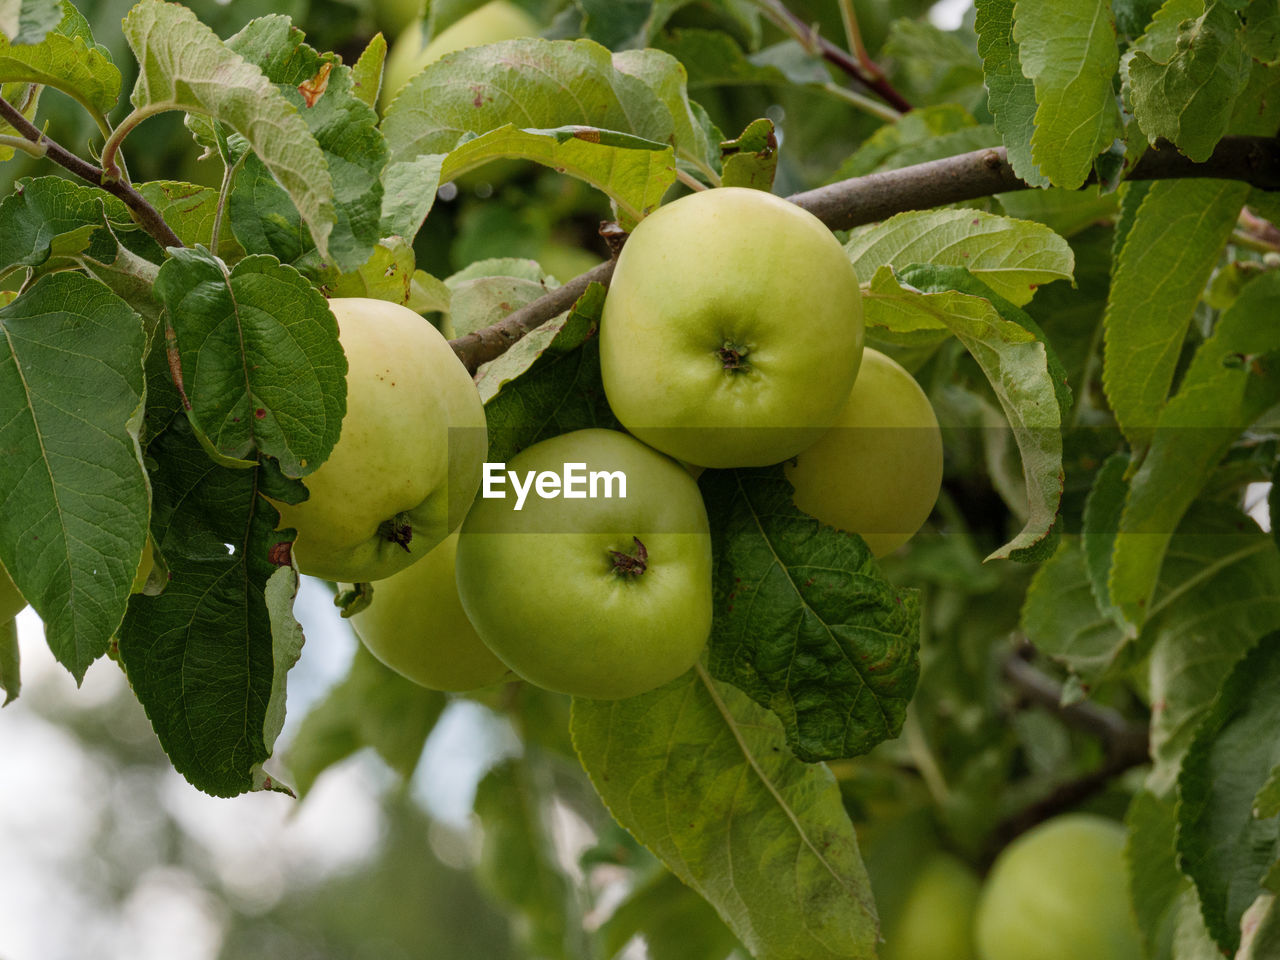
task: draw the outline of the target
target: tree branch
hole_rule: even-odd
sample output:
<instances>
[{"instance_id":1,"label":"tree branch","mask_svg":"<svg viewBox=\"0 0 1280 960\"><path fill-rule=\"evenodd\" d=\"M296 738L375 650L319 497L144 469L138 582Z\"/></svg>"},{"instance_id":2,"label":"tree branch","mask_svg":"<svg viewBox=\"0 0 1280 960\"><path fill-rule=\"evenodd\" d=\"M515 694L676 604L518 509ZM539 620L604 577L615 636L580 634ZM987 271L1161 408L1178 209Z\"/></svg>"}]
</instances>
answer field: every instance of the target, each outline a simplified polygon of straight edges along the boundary
<instances>
[{"instance_id":1,"label":"tree branch","mask_svg":"<svg viewBox=\"0 0 1280 960\"><path fill-rule=\"evenodd\" d=\"M1035 648L1026 644L1006 657L1003 667L1004 676L1025 700L1043 707L1056 715L1067 725L1096 736L1104 745L1107 757L1101 766L1078 777L1058 784L1042 797L1000 821L992 833L987 851L989 860L1013 839L1040 823L1073 809L1103 789L1117 776L1149 761L1149 741L1147 729L1132 724L1120 713L1102 705L1085 701L1062 704L1062 686L1028 662L1026 658Z\"/></svg>"},{"instance_id":2,"label":"tree branch","mask_svg":"<svg viewBox=\"0 0 1280 960\"><path fill-rule=\"evenodd\" d=\"M888 81L879 67L869 62L867 66L835 44L820 35L817 30L792 11L780 0L756 0L778 24L800 40L809 49L878 95L899 113L905 113L914 108Z\"/></svg>"},{"instance_id":3,"label":"tree branch","mask_svg":"<svg viewBox=\"0 0 1280 960\"><path fill-rule=\"evenodd\" d=\"M70 172L119 198L128 208L135 221L164 247L183 246L181 241L154 207L130 185L119 181L104 179L102 169L80 158L46 136L7 100L0 98L0 117L12 127L24 138L43 150L46 157Z\"/></svg>"},{"instance_id":4,"label":"tree branch","mask_svg":"<svg viewBox=\"0 0 1280 960\"><path fill-rule=\"evenodd\" d=\"M923 209L1030 188L1014 174L1003 147L983 149L938 160L850 179L788 197L833 229L845 229L882 220L897 213ZM1169 146L1148 150L1128 173L1127 180L1202 178L1239 180L1264 190L1280 190L1280 138L1224 137L1209 160L1195 164ZM570 308L592 280L607 285L614 269L611 260L519 309L492 326L450 342L470 372L505 352L511 345L544 322Z\"/></svg>"}]
</instances>

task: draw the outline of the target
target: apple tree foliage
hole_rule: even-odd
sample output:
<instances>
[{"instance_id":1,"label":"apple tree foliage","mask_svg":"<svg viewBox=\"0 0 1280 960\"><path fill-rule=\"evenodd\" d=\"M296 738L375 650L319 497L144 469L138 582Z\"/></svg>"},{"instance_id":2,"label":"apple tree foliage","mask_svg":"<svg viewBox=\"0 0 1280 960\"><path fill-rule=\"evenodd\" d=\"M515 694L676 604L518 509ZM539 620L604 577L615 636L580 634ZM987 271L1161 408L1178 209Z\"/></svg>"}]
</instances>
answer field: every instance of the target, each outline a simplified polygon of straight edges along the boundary
<instances>
[{"instance_id":1,"label":"apple tree foliage","mask_svg":"<svg viewBox=\"0 0 1280 960\"><path fill-rule=\"evenodd\" d=\"M609 957L639 933L657 957L872 958L894 882L863 865L908 822L978 867L1035 821L1083 804L1127 820L1131 900L1150 958L1276 957L1280 942L1280 560L1277 543L1246 511L1245 490L1280 476L1280 8L1270 0L979 0L960 30L944 31L923 17L929 4L754 0L530 0L544 35L463 50L427 67L377 112L386 44L361 4L136 3L115 32L89 2L0 1L0 159L20 171L0 212L0 563L43 622L49 649L77 680L102 656L120 664L174 767L198 789L223 797L264 789L305 792L328 766L367 746L407 777L446 700L391 673L366 654L306 719L288 757L273 762L291 666L306 652L292 605L299 584L272 500L295 503L336 442L345 412L345 362L326 296L371 296L405 304L441 324L477 375L496 461L559 432L617 425L602 392L596 334L605 288L554 275L516 241L549 234L557 215L598 210L625 232L677 191L736 184L795 196L838 232L862 284L869 343L902 361L928 390L944 428L948 474L933 523L899 554L877 563L859 537L823 527L793 507L781 467L706 472L699 481L712 524L716 615L704 661L675 682L629 700L572 702L522 684L474 696L509 719L525 749L487 774L475 801L485 838L479 869L540 957ZM631 894L589 937L582 933L587 897L552 853L548 805L568 796L603 838L583 861L633 870ZM529 334L481 356L474 338L523 307ZM11 700L21 686L16 632L0 626L0 683ZM439 0L424 12L433 31L480 7L478 0ZM528 162L462 199L451 185L511 160ZM178 151L147 157L163 122ZM149 545L155 567L134 584Z\"/></svg>"}]
</instances>

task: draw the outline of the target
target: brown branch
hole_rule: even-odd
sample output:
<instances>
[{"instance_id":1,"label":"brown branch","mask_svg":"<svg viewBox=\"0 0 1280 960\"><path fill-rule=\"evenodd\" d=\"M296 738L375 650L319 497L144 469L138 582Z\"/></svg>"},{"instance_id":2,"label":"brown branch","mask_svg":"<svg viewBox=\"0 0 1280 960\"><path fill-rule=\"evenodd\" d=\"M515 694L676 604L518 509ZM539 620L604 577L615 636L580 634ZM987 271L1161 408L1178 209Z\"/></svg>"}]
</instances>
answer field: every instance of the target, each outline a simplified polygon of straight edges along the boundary
<instances>
[{"instance_id":1,"label":"brown branch","mask_svg":"<svg viewBox=\"0 0 1280 960\"><path fill-rule=\"evenodd\" d=\"M920 164L846 180L793 195L787 198L814 214L831 229L845 229L882 220L897 213L923 209L1030 188L1014 174L1003 147L988 148ZM1239 180L1264 190L1280 190L1280 138L1226 137L1220 143L1209 160L1194 164L1170 146L1146 151L1125 179L1134 180L1205 178ZM608 284L614 266L610 260L514 312L498 323L451 342L470 372L498 356L531 330L568 309L591 281Z\"/></svg>"},{"instance_id":2,"label":"brown branch","mask_svg":"<svg viewBox=\"0 0 1280 960\"><path fill-rule=\"evenodd\" d=\"M1027 659L1035 650L1030 644L1025 644L1007 657L1003 665L1003 676L1024 700L1049 710L1067 725L1098 737L1106 751L1106 758L1101 767L1054 786L1048 793L999 822L992 833L987 852L991 858L1013 839L1040 823L1073 809L1102 790L1116 777L1149 761L1149 741L1147 729L1134 724L1117 711L1102 705L1086 701L1062 704L1062 688L1056 681L1033 666Z\"/></svg>"},{"instance_id":3,"label":"brown branch","mask_svg":"<svg viewBox=\"0 0 1280 960\"><path fill-rule=\"evenodd\" d=\"M764 0L764 6L794 34L807 38L807 43L825 60L879 96L899 113L906 113L914 108L889 82L877 65L870 61L865 64L823 36L779 0Z\"/></svg>"},{"instance_id":4,"label":"brown branch","mask_svg":"<svg viewBox=\"0 0 1280 960\"><path fill-rule=\"evenodd\" d=\"M124 202L136 222L164 247L182 247L182 243L157 210L130 184L104 178L102 169L80 158L49 138L33 124L16 108L5 99L0 98L0 117L18 132L21 136L42 148L46 157L82 179L109 192Z\"/></svg>"}]
</instances>

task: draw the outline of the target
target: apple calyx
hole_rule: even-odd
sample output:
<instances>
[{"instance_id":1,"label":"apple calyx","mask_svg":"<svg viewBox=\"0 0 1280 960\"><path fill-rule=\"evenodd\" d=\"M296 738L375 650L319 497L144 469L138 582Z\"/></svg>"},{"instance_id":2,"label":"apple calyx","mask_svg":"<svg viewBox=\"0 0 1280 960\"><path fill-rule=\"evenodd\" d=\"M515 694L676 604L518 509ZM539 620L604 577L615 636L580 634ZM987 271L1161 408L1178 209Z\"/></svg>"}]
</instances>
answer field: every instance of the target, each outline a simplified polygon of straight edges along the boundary
<instances>
[{"instance_id":1,"label":"apple calyx","mask_svg":"<svg viewBox=\"0 0 1280 960\"><path fill-rule=\"evenodd\" d=\"M724 370L728 373L744 372L751 367L747 359L750 353L749 348L726 340L721 348L716 352Z\"/></svg>"},{"instance_id":2,"label":"apple calyx","mask_svg":"<svg viewBox=\"0 0 1280 960\"><path fill-rule=\"evenodd\" d=\"M380 537L390 542L396 543L406 552L410 552L409 545L412 539L412 521L408 512L402 511L379 525L377 532Z\"/></svg>"},{"instance_id":3,"label":"apple calyx","mask_svg":"<svg viewBox=\"0 0 1280 960\"><path fill-rule=\"evenodd\" d=\"M647 550L643 543L637 537L633 537L635 548L634 552L630 553L614 550L609 550L614 567L615 574L627 578L637 578L647 570Z\"/></svg>"}]
</instances>

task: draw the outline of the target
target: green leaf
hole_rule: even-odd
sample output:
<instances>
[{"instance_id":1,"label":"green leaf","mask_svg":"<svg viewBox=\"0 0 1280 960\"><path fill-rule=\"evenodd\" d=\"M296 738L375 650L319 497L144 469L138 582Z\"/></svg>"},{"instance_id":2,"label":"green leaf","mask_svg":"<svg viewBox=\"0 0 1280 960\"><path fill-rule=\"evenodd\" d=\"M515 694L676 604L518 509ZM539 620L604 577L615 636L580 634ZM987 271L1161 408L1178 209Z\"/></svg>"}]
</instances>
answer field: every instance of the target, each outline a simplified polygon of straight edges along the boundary
<instances>
[{"instance_id":1,"label":"green leaf","mask_svg":"<svg viewBox=\"0 0 1280 960\"><path fill-rule=\"evenodd\" d=\"M738 138L721 143L723 174L721 186L738 186L771 192L778 160L778 144L772 121L765 119L757 119L749 124Z\"/></svg>"},{"instance_id":2,"label":"green leaf","mask_svg":"<svg viewBox=\"0 0 1280 960\"><path fill-rule=\"evenodd\" d=\"M1094 682L1106 672L1129 639L1113 618L1100 610L1093 588L1080 538L1063 537L1052 557L1040 565L1027 591L1021 615L1021 626L1027 637L1040 651L1065 665L1086 683Z\"/></svg>"},{"instance_id":3,"label":"green leaf","mask_svg":"<svg viewBox=\"0 0 1280 960\"><path fill-rule=\"evenodd\" d=\"M679 163L684 167L702 172L711 183L719 168L718 162L721 138L700 107L690 101L687 93L688 79L686 68L668 53L655 49L615 52L613 59L615 69L643 82L670 114L673 127L671 143Z\"/></svg>"},{"instance_id":4,"label":"green leaf","mask_svg":"<svg viewBox=\"0 0 1280 960\"><path fill-rule=\"evenodd\" d=\"M880 127L858 147L831 178L831 182L893 169L1000 144L1000 139L991 125L978 125L970 112L954 103L915 109Z\"/></svg>"},{"instance_id":5,"label":"green leaf","mask_svg":"<svg viewBox=\"0 0 1280 960\"><path fill-rule=\"evenodd\" d=\"M994 118L995 128L1002 137L1010 164L1019 178L1034 187L1044 187L1050 185L1050 178L1042 172L1032 152L1032 139L1036 129L1036 92L1034 82L1024 75L1020 62L1019 47L1014 37L1014 0L975 0L976 11L975 28L978 34L978 50L984 65L984 75L989 97L989 108Z\"/></svg>"},{"instance_id":6,"label":"green leaf","mask_svg":"<svg viewBox=\"0 0 1280 960\"><path fill-rule=\"evenodd\" d=\"M833 777L825 766L803 764L790 755L779 721L736 689L713 680L698 666L680 678L648 694L619 701L574 700L571 728L580 759L613 816L673 872L707 900L753 955L772 960L872 960L878 935L875 905L854 832Z\"/></svg>"},{"instance_id":7,"label":"green leaf","mask_svg":"<svg viewBox=\"0 0 1280 960\"><path fill-rule=\"evenodd\" d=\"M898 735L919 676L919 600L915 591L895 589L883 576L862 539L821 524L792 505L792 489L779 466L762 470L708 471L699 479L712 529L714 614L708 660L711 675L740 689L781 719L791 752L808 762L863 755L877 744Z\"/></svg>"},{"instance_id":8,"label":"green leaf","mask_svg":"<svg viewBox=\"0 0 1280 960\"><path fill-rule=\"evenodd\" d=\"M376 108L381 86L388 45L382 33L378 33L371 39L352 68L352 94L372 109Z\"/></svg>"},{"instance_id":9,"label":"green leaf","mask_svg":"<svg viewBox=\"0 0 1280 960\"><path fill-rule=\"evenodd\" d=\"M983 84L983 72L974 56L974 44L964 32L944 30L923 18L905 16L892 21L880 55L895 62L894 81L911 102L918 105L950 103L958 103L971 111L983 108L987 99Z\"/></svg>"},{"instance_id":10,"label":"green leaf","mask_svg":"<svg viewBox=\"0 0 1280 960\"><path fill-rule=\"evenodd\" d=\"M442 693L425 689L382 664L358 641L348 674L306 713L288 750L287 766L294 778L300 796L305 796L322 773L365 747L371 747L406 782L415 771L427 739L448 701Z\"/></svg>"},{"instance_id":11,"label":"green leaf","mask_svg":"<svg viewBox=\"0 0 1280 960\"><path fill-rule=\"evenodd\" d=\"M617 422L605 399L600 372L597 326L605 295L604 287L593 283L538 353L520 357L521 369L504 368L500 376L496 371L489 385L482 383L482 396L495 392L485 404L489 438L489 460L507 462L519 451L541 440L567 432L591 427L616 428Z\"/></svg>"},{"instance_id":12,"label":"green leaf","mask_svg":"<svg viewBox=\"0 0 1280 960\"><path fill-rule=\"evenodd\" d=\"M1247 51L1253 58L1267 64L1275 65L1280 59L1280 7L1272 0L1252 0L1241 12L1241 19L1244 25L1244 44Z\"/></svg>"},{"instance_id":13,"label":"green leaf","mask_svg":"<svg viewBox=\"0 0 1280 960\"><path fill-rule=\"evenodd\" d=\"M1114 25L1107 0L1020 0L1015 4L1013 34L1017 44L1023 74L1034 82L1037 107L1031 143L1033 161L1052 184L1073 189L1082 185L1092 169L1094 158L1109 148L1122 129L1111 83L1119 61Z\"/></svg>"},{"instance_id":14,"label":"green leaf","mask_svg":"<svg viewBox=\"0 0 1280 960\"><path fill-rule=\"evenodd\" d=\"M1253 816L1257 819L1265 819L1280 816L1280 765L1276 765L1271 771L1264 784L1258 790L1253 801Z\"/></svg>"},{"instance_id":15,"label":"green leaf","mask_svg":"<svg viewBox=\"0 0 1280 960\"><path fill-rule=\"evenodd\" d=\"M453 327L453 337L459 337L496 323L512 312L539 298L551 288L536 262L506 258L497 258L473 263L465 270L444 281L450 292L449 316Z\"/></svg>"},{"instance_id":16,"label":"green leaf","mask_svg":"<svg viewBox=\"0 0 1280 960\"><path fill-rule=\"evenodd\" d=\"M43 620L46 638L56 658L80 681L89 665L106 650L121 621L146 540L149 494L138 441L144 393L143 362L145 339L141 318L103 285L80 274L68 272L45 276L0 312L0 451L0 563Z\"/></svg>"},{"instance_id":17,"label":"green leaf","mask_svg":"<svg viewBox=\"0 0 1280 960\"><path fill-rule=\"evenodd\" d=\"M1222 3L1211 2L1200 18L1181 22L1174 46L1155 59L1144 50L1137 50L1127 65L1134 117L1152 145L1161 137L1172 142L1193 161L1207 161L1219 139L1228 131L1233 105L1248 83L1253 61L1236 36L1241 24L1236 14Z\"/></svg>"},{"instance_id":18,"label":"green leaf","mask_svg":"<svg viewBox=\"0 0 1280 960\"><path fill-rule=\"evenodd\" d=\"M21 179L14 192L0 201L0 273L14 266L40 266L55 258L74 258L88 249L97 231L109 220L118 225L134 226L123 203L103 190L54 176Z\"/></svg>"},{"instance_id":19,"label":"green leaf","mask_svg":"<svg viewBox=\"0 0 1280 960\"><path fill-rule=\"evenodd\" d=\"M681 28L666 33L657 41L663 49L679 60L688 72L689 88L748 85L787 86L791 84L822 87L831 82L831 74L822 63L793 41L779 43L748 56L731 36L723 31Z\"/></svg>"},{"instance_id":20,"label":"green leaf","mask_svg":"<svg viewBox=\"0 0 1280 960\"><path fill-rule=\"evenodd\" d=\"M374 248L369 259L352 272L342 272L335 266L324 267L319 274L319 287L327 298L363 297L385 300L405 305L410 301L415 270L414 251L409 241L399 236L391 236L381 240Z\"/></svg>"},{"instance_id":21,"label":"green leaf","mask_svg":"<svg viewBox=\"0 0 1280 960\"><path fill-rule=\"evenodd\" d=\"M1096 224L1111 220L1117 212L1118 200L1116 191L1103 193L1097 186L1087 186L1078 190L1055 188L1016 191L995 195L1006 215L1020 220L1033 220L1044 224L1061 236L1070 237Z\"/></svg>"},{"instance_id":22,"label":"green leaf","mask_svg":"<svg viewBox=\"0 0 1280 960\"><path fill-rule=\"evenodd\" d=\"M3 0L0 4L0 33L14 45L33 45L42 42L48 33L56 28L63 18L63 7L59 0Z\"/></svg>"},{"instance_id":23,"label":"green leaf","mask_svg":"<svg viewBox=\"0 0 1280 960\"><path fill-rule=\"evenodd\" d=\"M1172 798L1163 799L1144 789L1134 795L1125 818L1127 830L1125 853L1131 897L1139 927L1146 942L1148 956L1159 956L1156 949L1164 931L1178 910L1182 894L1188 889L1189 884L1178 868L1175 839L1177 825L1175 804Z\"/></svg>"},{"instance_id":24,"label":"green leaf","mask_svg":"<svg viewBox=\"0 0 1280 960\"><path fill-rule=\"evenodd\" d=\"M335 61L332 54L322 55L302 42L303 34L291 26L288 18L276 15L257 19L227 41L227 47L260 68L301 116L323 153L332 183L336 219L326 245L317 239L317 246L343 270L353 270L366 261L379 237L383 187L379 180L388 158L387 145L377 129L378 115L354 90L351 69Z\"/></svg>"},{"instance_id":25,"label":"green leaf","mask_svg":"<svg viewBox=\"0 0 1280 960\"><path fill-rule=\"evenodd\" d=\"M1062 414L1071 401L1063 370L1031 318L960 267L914 265L901 272L901 281L913 289L903 288L887 266L878 270L863 301L868 325L882 323L897 331L948 331L958 338L983 370L1010 425L1021 456L1027 494L1025 522L1021 532L987 558L1043 559L1035 551L1053 548L1048 536L1055 523L1063 485Z\"/></svg>"},{"instance_id":26,"label":"green leaf","mask_svg":"<svg viewBox=\"0 0 1280 960\"><path fill-rule=\"evenodd\" d=\"M586 36L614 50L647 46L674 13L695 0L574 0L584 15L583 29Z\"/></svg>"},{"instance_id":27,"label":"green leaf","mask_svg":"<svg viewBox=\"0 0 1280 960\"><path fill-rule=\"evenodd\" d=\"M1149 651L1150 702L1154 705L1151 726L1151 753L1153 765L1146 786L1160 795L1171 789L1193 736L1231 667L1262 633L1280 629L1280 559L1270 538L1232 507L1197 506L1185 519L1166 556L1149 619L1139 638L1141 649Z\"/></svg>"},{"instance_id":28,"label":"green leaf","mask_svg":"<svg viewBox=\"0 0 1280 960\"><path fill-rule=\"evenodd\" d=\"M506 157L530 160L576 177L601 190L616 203L628 224L636 223L655 208L675 179L671 147L615 131L575 126L550 129L518 129L508 124L461 144L445 157L439 175L442 180L451 180L492 160Z\"/></svg>"},{"instance_id":29,"label":"green leaf","mask_svg":"<svg viewBox=\"0 0 1280 960\"><path fill-rule=\"evenodd\" d=\"M1280 292L1280 274L1270 272L1246 286L1232 307L1222 314L1210 338L1199 347L1174 396L1160 413L1149 451L1133 477L1117 534L1110 583L1111 597L1130 623L1141 624L1150 603L1166 548L1179 521L1239 434L1280 398L1280 332L1271 321Z\"/></svg>"},{"instance_id":30,"label":"green leaf","mask_svg":"<svg viewBox=\"0 0 1280 960\"><path fill-rule=\"evenodd\" d=\"M280 516L264 497L299 499L302 492L260 466L238 471L211 463L186 419L178 416L149 444L146 455L157 465L151 471L154 504L151 532L169 568L169 586L157 596L133 595L119 635L119 652L133 689L174 767L197 788L219 797L272 786L260 767L270 755L279 721L282 675L292 664L301 635L288 612L296 589L296 573L271 559L282 537L274 531Z\"/></svg>"},{"instance_id":31,"label":"green leaf","mask_svg":"<svg viewBox=\"0 0 1280 960\"><path fill-rule=\"evenodd\" d=\"M1252 808L1254 795L1265 783L1269 772L1280 763L1280 666L1280 632L1263 637L1232 669L1188 750L1178 782L1178 849L1181 866L1197 887L1207 928L1224 952L1233 953L1240 944L1240 918L1263 890L1262 881L1280 853L1280 823L1275 818L1255 819Z\"/></svg>"},{"instance_id":32,"label":"green leaf","mask_svg":"<svg viewBox=\"0 0 1280 960\"><path fill-rule=\"evenodd\" d=\"M249 254L269 254L283 263L303 266L303 257L314 260L314 243L306 225L286 192L276 183L269 170L256 156L249 156L238 175L228 203L229 223L235 238Z\"/></svg>"},{"instance_id":33,"label":"green leaf","mask_svg":"<svg viewBox=\"0 0 1280 960\"><path fill-rule=\"evenodd\" d=\"M546 766L527 756L506 760L488 772L477 786L474 808L481 825L483 838L477 872L478 878L519 921L518 927L530 956L568 959L581 954L568 945L581 936L582 921L575 906L573 892L557 864L553 836L544 802L548 790Z\"/></svg>"},{"instance_id":34,"label":"green leaf","mask_svg":"<svg viewBox=\"0 0 1280 960\"><path fill-rule=\"evenodd\" d=\"M1113 616L1117 613L1112 603L1109 585L1115 542L1129 488L1126 477L1131 461L1127 454L1117 453L1107 459L1097 473L1085 504L1081 538L1091 587L1099 609ZM1117 619L1117 625L1124 627L1123 620Z\"/></svg>"},{"instance_id":35,"label":"green leaf","mask_svg":"<svg viewBox=\"0 0 1280 960\"><path fill-rule=\"evenodd\" d=\"M639 885L617 907L600 929L606 955L612 958L620 953L631 939L638 935L644 939L650 957L661 957L667 960L723 960L742 946L706 901L666 869L656 871Z\"/></svg>"},{"instance_id":36,"label":"green leaf","mask_svg":"<svg viewBox=\"0 0 1280 960\"><path fill-rule=\"evenodd\" d=\"M152 181L136 185L139 192L154 206L185 246L210 245L220 192L215 188L175 181ZM242 258L246 252L224 226L217 253L224 261L233 262Z\"/></svg>"},{"instance_id":37,"label":"green leaf","mask_svg":"<svg viewBox=\"0 0 1280 960\"><path fill-rule=\"evenodd\" d=\"M5 696L0 706L6 706L18 697L21 689L20 662L20 652L18 641L16 618L0 624L0 690L4 690Z\"/></svg>"},{"instance_id":38,"label":"green leaf","mask_svg":"<svg viewBox=\"0 0 1280 960\"><path fill-rule=\"evenodd\" d=\"M1166 401L1193 312L1248 194L1247 185L1213 180L1156 182L1147 190L1117 257L1105 321L1104 382L1107 399L1128 441L1137 448L1148 444Z\"/></svg>"},{"instance_id":39,"label":"green leaf","mask_svg":"<svg viewBox=\"0 0 1280 960\"><path fill-rule=\"evenodd\" d=\"M242 461L257 452L278 459L282 471L289 477L305 476L323 463L335 444L345 410L346 360L338 341L338 326L323 296L297 272L267 256L246 257L230 270L203 248L176 250L161 268L156 284L174 334L191 423L221 457Z\"/></svg>"},{"instance_id":40,"label":"green leaf","mask_svg":"<svg viewBox=\"0 0 1280 960\"><path fill-rule=\"evenodd\" d=\"M860 278L870 278L882 264L900 270L910 264L933 264L962 267L1004 298L1021 307L1031 300L1038 286L1060 279L1071 279L1075 260L1068 242L1040 223L1013 220L975 210L959 209L899 213L868 231L855 234L846 245L846 252Z\"/></svg>"},{"instance_id":41,"label":"green leaf","mask_svg":"<svg viewBox=\"0 0 1280 960\"><path fill-rule=\"evenodd\" d=\"M327 241L335 226L334 184L324 154L298 110L258 68L231 50L187 8L160 0L141 0L124 19L123 31L141 67L132 96L136 116L145 116L168 110L181 110L213 117L244 137L278 183L285 188L322 253L327 255Z\"/></svg>"},{"instance_id":42,"label":"green leaf","mask_svg":"<svg viewBox=\"0 0 1280 960\"><path fill-rule=\"evenodd\" d=\"M61 6L52 4L59 12L53 29L37 41L18 39L11 44L0 37L0 83L16 82L40 84L58 89L74 99L95 115L105 115L116 105L121 87L121 76L106 50L94 44L91 34L77 35L83 19L68 3L65 17Z\"/></svg>"},{"instance_id":43,"label":"green leaf","mask_svg":"<svg viewBox=\"0 0 1280 960\"><path fill-rule=\"evenodd\" d=\"M434 189L425 156L473 150L472 161L497 156L525 156L581 176L589 173L591 184L613 184L625 214L642 216L672 181L673 174L651 147L632 141L626 146L607 146L572 137L573 128L588 127L594 131L627 134L671 148L677 154L703 159L708 147L703 129L692 121L684 91L684 71L678 61L657 51L615 55L592 41L551 41L529 38L458 51L430 65L407 84L388 108L382 124L394 161L384 178L388 189ZM485 134L506 129L498 138L507 148L487 155ZM416 233L418 223L406 224L407 213L393 220L402 233ZM614 163L631 164L625 178L617 181L608 166ZM539 137L538 131L569 131L567 138ZM465 168L466 154L452 160L455 174ZM477 134L478 139L460 143L460 134ZM557 163L554 157L564 154L572 164ZM628 147L642 147L639 155L631 156ZM672 115L676 103L685 114ZM644 178L635 165L645 163Z\"/></svg>"}]
</instances>

